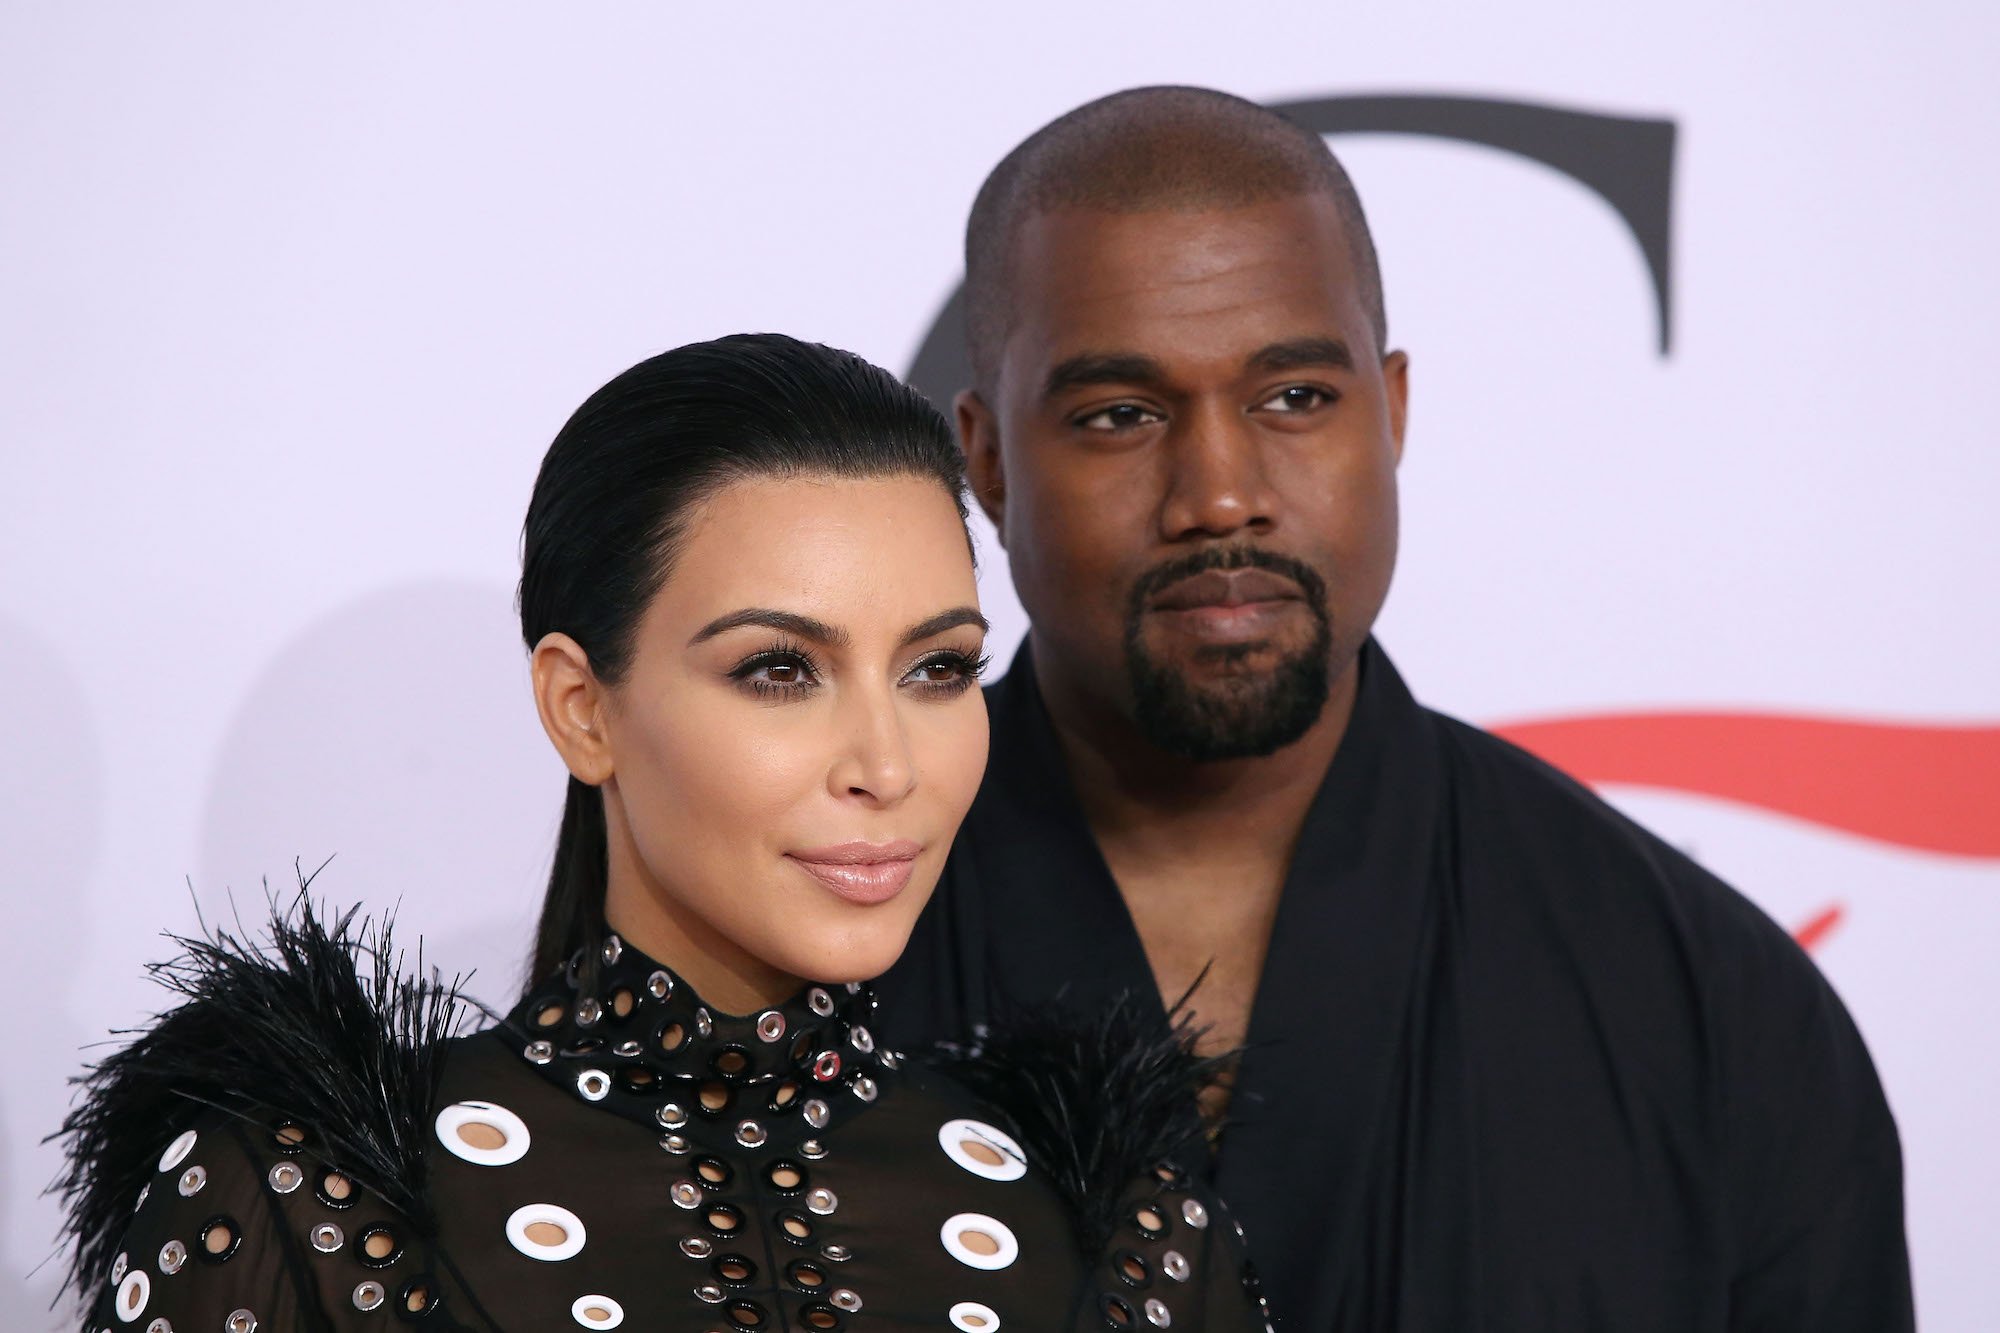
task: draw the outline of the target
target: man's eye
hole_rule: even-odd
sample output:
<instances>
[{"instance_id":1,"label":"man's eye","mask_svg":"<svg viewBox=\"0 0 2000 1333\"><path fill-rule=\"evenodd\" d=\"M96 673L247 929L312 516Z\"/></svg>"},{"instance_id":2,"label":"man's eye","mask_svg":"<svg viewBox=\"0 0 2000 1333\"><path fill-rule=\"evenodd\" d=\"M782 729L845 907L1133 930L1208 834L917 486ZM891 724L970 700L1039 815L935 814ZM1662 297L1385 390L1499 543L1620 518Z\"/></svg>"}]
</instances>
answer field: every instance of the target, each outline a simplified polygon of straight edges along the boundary
<instances>
[{"instance_id":1,"label":"man's eye","mask_svg":"<svg viewBox=\"0 0 2000 1333\"><path fill-rule=\"evenodd\" d=\"M1258 405L1256 410L1283 413L1300 413L1331 404L1336 396L1328 390L1310 385L1292 385L1282 389Z\"/></svg>"},{"instance_id":2,"label":"man's eye","mask_svg":"<svg viewBox=\"0 0 2000 1333\"><path fill-rule=\"evenodd\" d=\"M1076 424L1083 429L1102 431L1115 431L1131 429L1148 424L1158 419L1157 414L1137 404L1123 403L1104 408L1077 420Z\"/></svg>"}]
</instances>

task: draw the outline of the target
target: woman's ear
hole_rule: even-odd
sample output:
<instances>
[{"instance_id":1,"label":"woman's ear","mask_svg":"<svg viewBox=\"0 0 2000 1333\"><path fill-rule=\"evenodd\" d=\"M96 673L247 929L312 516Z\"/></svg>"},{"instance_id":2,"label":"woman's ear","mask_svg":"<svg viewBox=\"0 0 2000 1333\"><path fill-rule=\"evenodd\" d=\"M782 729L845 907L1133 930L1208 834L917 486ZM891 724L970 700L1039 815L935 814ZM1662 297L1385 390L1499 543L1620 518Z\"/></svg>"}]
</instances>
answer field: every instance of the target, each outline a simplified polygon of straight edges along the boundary
<instances>
[{"instance_id":1,"label":"woman's ear","mask_svg":"<svg viewBox=\"0 0 2000 1333\"><path fill-rule=\"evenodd\" d=\"M570 773L586 785L599 786L613 776L606 691L593 673L585 650L565 633L549 633L536 644L531 659L532 684L539 716L545 731Z\"/></svg>"}]
</instances>

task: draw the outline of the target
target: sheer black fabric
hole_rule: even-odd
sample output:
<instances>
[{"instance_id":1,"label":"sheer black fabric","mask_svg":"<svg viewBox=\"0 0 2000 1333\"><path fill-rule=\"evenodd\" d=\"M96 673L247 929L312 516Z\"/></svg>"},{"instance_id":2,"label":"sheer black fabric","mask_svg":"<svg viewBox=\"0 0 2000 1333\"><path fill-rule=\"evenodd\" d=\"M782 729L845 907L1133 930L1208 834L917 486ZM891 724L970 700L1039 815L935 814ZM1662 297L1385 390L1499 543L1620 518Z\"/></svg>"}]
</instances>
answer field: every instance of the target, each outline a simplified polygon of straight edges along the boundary
<instances>
[{"instance_id":1,"label":"sheer black fabric","mask_svg":"<svg viewBox=\"0 0 2000 1333\"><path fill-rule=\"evenodd\" d=\"M500 1026L450 1043L429 1136L425 1193L437 1224L426 1235L325 1154L326 1135L310 1114L273 1118L209 1109L188 1125L132 1125L162 1150L110 1272L95 1293L88 1329L247 1333L257 1330L465 1329L851 1330L1264 1329L1233 1224L1206 1187L1165 1162L1120 1190L1117 1234L1088 1253L1078 1241L1072 1208L1021 1151L1006 1117L933 1068L895 1055L876 1040L875 996L866 988L809 988L781 1007L741 1018L711 1012L674 974L612 937L597 957L541 984Z\"/></svg>"},{"instance_id":2,"label":"sheer black fabric","mask_svg":"<svg viewBox=\"0 0 2000 1333\"><path fill-rule=\"evenodd\" d=\"M1285 887L1213 1176L1244 1224L1280 1329L1473 1333L1477 1330L1801 1330L1882 1333L1912 1327L1897 1133L1865 1048L1839 1001L1794 941L1734 891L1555 771L1491 736L1416 705L1378 645L1364 649L1356 712L1308 816ZM1079 810L1025 651L988 694L994 741L988 775L910 950L883 982L892 1041L916 1043L969 1031L1000 1007L1062 995L1085 1007L1129 990L1153 993L1144 949Z\"/></svg>"}]
</instances>

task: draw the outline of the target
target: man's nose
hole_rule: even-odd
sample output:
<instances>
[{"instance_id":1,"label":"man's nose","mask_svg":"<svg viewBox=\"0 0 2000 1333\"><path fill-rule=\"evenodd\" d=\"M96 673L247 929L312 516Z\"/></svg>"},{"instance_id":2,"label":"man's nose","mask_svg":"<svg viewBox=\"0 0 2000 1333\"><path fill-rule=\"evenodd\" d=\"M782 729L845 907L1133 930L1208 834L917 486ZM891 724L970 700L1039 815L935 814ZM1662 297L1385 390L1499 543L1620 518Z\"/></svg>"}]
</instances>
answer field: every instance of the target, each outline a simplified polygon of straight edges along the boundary
<instances>
[{"instance_id":1,"label":"man's nose","mask_svg":"<svg viewBox=\"0 0 2000 1333\"><path fill-rule=\"evenodd\" d=\"M1161 536L1169 542L1267 532L1276 525L1280 499L1270 481L1262 446L1245 414L1229 404L1201 404L1176 420L1167 438L1167 486L1161 510Z\"/></svg>"}]
</instances>

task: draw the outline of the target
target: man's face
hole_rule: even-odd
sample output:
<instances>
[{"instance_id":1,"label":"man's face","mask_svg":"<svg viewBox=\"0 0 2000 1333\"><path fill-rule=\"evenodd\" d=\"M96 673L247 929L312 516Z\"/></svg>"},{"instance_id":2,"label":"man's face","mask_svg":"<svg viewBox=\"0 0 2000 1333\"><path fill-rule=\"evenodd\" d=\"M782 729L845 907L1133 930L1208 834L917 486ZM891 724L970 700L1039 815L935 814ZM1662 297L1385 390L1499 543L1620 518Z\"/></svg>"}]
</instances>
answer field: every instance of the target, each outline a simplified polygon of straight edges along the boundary
<instances>
[{"instance_id":1,"label":"man's face","mask_svg":"<svg viewBox=\"0 0 2000 1333\"><path fill-rule=\"evenodd\" d=\"M987 397L961 394L958 413L975 489L1002 535L1046 686L1126 718L1162 749L1199 760L1266 754L1296 739L1319 718L1331 687L1344 681L1388 591L1398 538L1395 469L1401 453L1408 362L1377 349L1335 205L1324 197L1302 196L1236 209L1202 212L1051 212L1024 223L1012 257L1012 315Z\"/></svg>"}]
</instances>

